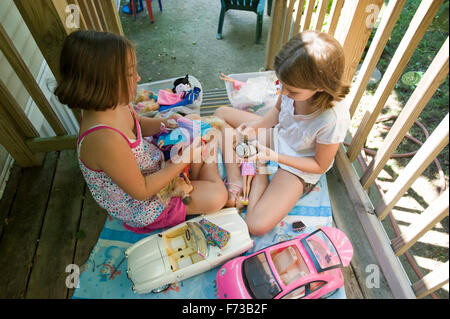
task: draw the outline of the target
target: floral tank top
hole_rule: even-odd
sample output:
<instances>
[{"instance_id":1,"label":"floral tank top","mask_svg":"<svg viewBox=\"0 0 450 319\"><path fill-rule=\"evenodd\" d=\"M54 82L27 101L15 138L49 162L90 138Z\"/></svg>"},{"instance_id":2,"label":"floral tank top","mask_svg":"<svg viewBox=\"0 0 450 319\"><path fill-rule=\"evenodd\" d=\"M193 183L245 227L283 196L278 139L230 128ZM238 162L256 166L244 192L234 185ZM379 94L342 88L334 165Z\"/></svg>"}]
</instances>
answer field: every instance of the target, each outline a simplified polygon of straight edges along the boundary
<instances>
[{"instance_id":1,"label":"floral tank top","mask_svg":"<svg viewBox=\"0 0 450 319\"><path fill-rule=\"evenodd\" d=\"M151 174L161 169L162 161L164 160L163 153L153 144L142 137L141 129L138 121L131 110L133 115L137 132L137 141L130 140L120 131L112 127L104 125L96 125L90 128L78 137L77 148L78 159L79 165L85 180L92 195L98 204L108 212L111 216L120 220L132 227L144 227L150 224L162 213L165 208L165 204L155 195L145 200L136 200L122 189L103 171L91 169L84 164L80 157L80 151L83 140L88 134L101 129L111 129L122 135L128 143L135 157L136 161L143 176Z\"/></svg>"}]
</instances>

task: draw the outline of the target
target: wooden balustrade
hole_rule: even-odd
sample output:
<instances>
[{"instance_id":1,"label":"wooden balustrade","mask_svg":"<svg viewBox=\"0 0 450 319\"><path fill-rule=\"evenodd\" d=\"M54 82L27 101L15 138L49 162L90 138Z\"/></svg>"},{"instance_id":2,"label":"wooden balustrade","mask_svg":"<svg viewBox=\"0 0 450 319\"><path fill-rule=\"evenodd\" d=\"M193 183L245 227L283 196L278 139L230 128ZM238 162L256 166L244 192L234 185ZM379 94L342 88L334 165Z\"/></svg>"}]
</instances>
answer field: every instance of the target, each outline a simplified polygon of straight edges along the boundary
<instances>
[{"instance_id":1,"label":"wooden balustrade","mask_svg":"<svg viewBox=\"0 0 450 319\"><path fill-rule=\"evenodd\" d=\"M393 57L378 86L369 108L365 111L357 131L353 137L352 142L347 151L350 161L354 161L365 143L368 136L394 87L414 52L416 48L443 2L443 0L432 0L428 1L422 1L413 18L410 25L400 43Z\"/></svg>"},{"instance_id":2,"label":"wooden balustrade","mask_svg":"<svg viewBox=\"0 0 450 319\"><path fill-rule=\"evenodd\" d=\"M360 153L365 142L395 85L399 79L422 37L442 4L444 0L429 0L421 3L395 53L373 97L369 108L365 112L351 143L346 150L342 144L336 156L335 164L358 217L392 291L396 298L420 298L440 287L448 281L448 272L439 271L440 279L433 272L412 285L402 269L398 257L415 244L418 239L444 217L448 215L448 189L421 215L420 222L413 224L391 242L387 237L380 222L387 216L399 199L448 143L448 114L422 146L390 188L377 204L375 209L366 191L373 183L392 154L448 73L449 63L448 38L444 43L387 135L383 144L360 178L352 164ZM328 16L325 31L333 35L343 46L346 58L345 80L350 81L352 79L372 30L377 14L376 9L380 9L384 1L344 1L334 0ZM298 1L276 0L272 15L272 21L266 55L266 68L272 68L274 57L284 43L300 31L311 29L321 30L325 19L328 1L314 0ZM367 85L405 5L406 0L390 0L384 10L376 32L347 99L352 118L356 110ZM295 13L295 22L292 22Z\"/></svg>"},{"instance_id":3,"label":"wooden balustrade","mask_svg":"<svg viewBox=\"0 0 450 319\"><path fill-rule=\"evenodd\" d=\"M380 220L383 220L391 210L395 204L417 178L436 157L449 142L449 115L447 114L438 126L428 138L402 172L397 178L389 190L383 197L378 204L376 208L376 212Z\"/></svg>"},{"instance_id":4,"label":"wooden balustrade","mask_svg":"<svg viewBox=\"0 0 450 319\"><path fill-rule=\"evenodd\" d=\"M21 57L2 25L0 23L0 49L3 53L29 93L44 116L57 135L62 135L67 134L67 132L40 88L31 72Z\"/></svg>"},{"instance_id":5,"label":"wooden balustrade","mask_svg":"<svg viewBox=\"0 0 450 319\"><path fill-rule=\"evenodd\" d=\"M449 63L449 41L448 37L424 75L398 117L385 139L382 145L379 149L361 178L361 183L366 190L370 187L408 131L414 123L426 105L445 78L448 73Z\"/></svg>"},{"instance_id":6,"label":"wooden balustrade","mask_svg":"<svg viewBox=\"0 0 450 319\"><path fill-rule=\"evenodd\" d=\"M344 3L344 0L336 0L334 1L333 1L329 16L326 32L331 35L334 35L339 19Z\"/></svg>"}]
</instances>

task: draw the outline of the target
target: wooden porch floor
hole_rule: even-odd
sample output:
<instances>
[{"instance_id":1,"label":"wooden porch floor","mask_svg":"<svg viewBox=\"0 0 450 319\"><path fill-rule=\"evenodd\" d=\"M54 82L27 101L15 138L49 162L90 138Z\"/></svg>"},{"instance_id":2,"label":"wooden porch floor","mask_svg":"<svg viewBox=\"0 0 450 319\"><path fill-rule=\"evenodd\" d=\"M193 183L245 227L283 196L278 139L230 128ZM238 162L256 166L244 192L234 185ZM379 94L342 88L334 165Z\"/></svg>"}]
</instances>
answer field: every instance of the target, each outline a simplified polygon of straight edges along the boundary
<instances>
[{"instance_id":1,"label":"wooden porch floor","mask_svg":"<svg viewBox=\"0 0 450 319\"><path fill-rule=\"evenodd\" d=\"M42 167L22 168L14 165L3 196L0 202L0 271L0 298L56 298L60 299L71 298L74 289L67 289L65 282L67 277L66 266L70 264L82 265L86 262L92 249L96 243L108 214L96 204L86 186L78 166L74 150L47 153ZM346 286L347 298L363 298L359 285L351 267L347 267L344 271ZM76 236L81 231L83 236Z\"/></svg>"}]
</instances>

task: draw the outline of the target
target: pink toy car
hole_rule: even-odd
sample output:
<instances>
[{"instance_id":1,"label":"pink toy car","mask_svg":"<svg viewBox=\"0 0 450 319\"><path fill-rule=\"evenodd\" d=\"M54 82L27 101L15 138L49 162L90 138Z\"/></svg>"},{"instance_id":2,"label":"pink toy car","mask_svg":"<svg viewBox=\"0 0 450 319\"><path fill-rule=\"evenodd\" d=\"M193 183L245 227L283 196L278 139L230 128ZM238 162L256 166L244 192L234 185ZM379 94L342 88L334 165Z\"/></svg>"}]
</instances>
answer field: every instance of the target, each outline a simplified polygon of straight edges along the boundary
<instances>
[{"instance_id":1,"label":"pink toy car","mask_svg":"<svg viewBox=\"0 0 450 319\"><path fill-rule=\"evenodd\" d=\"M272 245L247 256L238 257L229 261L219 269L216 276L218 294L219 298L236 299L245 299L249 298L262 299L297 299L301 298L308 299L325 298L331 296L345 283L341 268L349 265L353 255L353 248L347 236L337 228L323 227L313 232L301 235L293 239Z\"/></svg>"}]
</instances>

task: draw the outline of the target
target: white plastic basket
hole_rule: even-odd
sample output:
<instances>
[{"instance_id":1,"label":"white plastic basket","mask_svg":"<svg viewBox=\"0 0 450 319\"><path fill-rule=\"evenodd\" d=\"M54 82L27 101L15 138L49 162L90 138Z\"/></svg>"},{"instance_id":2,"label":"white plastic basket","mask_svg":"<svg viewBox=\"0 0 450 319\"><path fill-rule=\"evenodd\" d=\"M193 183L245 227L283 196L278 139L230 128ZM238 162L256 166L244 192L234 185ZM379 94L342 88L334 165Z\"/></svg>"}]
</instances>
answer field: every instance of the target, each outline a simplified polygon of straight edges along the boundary
<instances>
[{"instance_id":1,"label":"white plastic basket","mask_svg":"<svg viewBox=\"0 0 450 319\"><path fill-rule=\"evenodd\" d=\"M188 78L192 88L197 87L201 90L197 99L193 103L186 106L175 107L163 112L167 112L172 111L174 112L179 111L183 111L186 113L199 113L202 102L203 91L201 83L193 76L189 74ZM186 76L184 75L169 79L152 82L145 83L138 85L137 90L143 89L149 91L153 91L155 95L158 95L159 90L164 89L168 89L166 88L172 89L174 81L179 78ZM147 113L140 114L143 115L151 116L157 112L147 112Z\"/></svg>"},{"instance_id":2,"label":"white plastic basket","mask_svg":"<svg viewBox=\"0 0 450 319\"><path fill-rule=\"evenodd\" d=\"M265 71L261 72L242 73L234 74L229 74L228 76L235 80L246 82L249 78L263 77L267 77L271 79L275 82L277 78L274 71ZM232 93L234 92L233 84L224 80L228 98L230 103L233 107L237 107L234 102L234 97ZM267 110L275 105L276 99L263 103L266 105L257 109L259 110L255 112L256 114L263 115ZM248 105L243 107L241 106L237 108L248 109L256 105Z\"/></svg>"}]
</instances>

